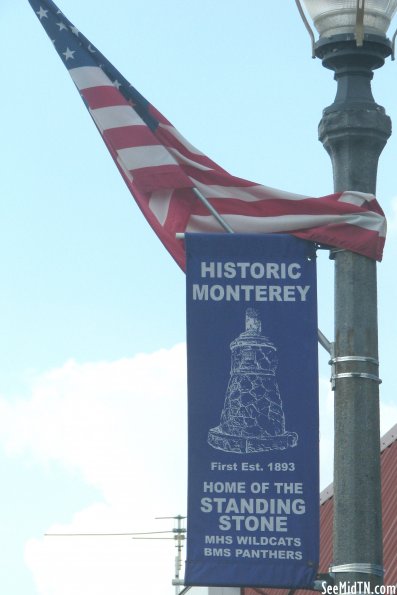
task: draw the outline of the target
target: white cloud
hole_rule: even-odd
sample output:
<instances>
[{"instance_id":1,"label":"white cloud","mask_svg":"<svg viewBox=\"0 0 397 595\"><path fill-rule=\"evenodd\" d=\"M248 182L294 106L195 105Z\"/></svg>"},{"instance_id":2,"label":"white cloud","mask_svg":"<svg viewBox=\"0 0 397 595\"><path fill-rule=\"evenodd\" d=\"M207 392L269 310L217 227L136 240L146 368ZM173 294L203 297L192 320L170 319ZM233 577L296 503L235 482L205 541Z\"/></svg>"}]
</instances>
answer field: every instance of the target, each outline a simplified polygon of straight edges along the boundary
<instances>
[{"instance_id":1,"label":"white cloud","mask_svg":"<svg viewBox=\"0 0 397 595\"><path fill-rule=\"evenodd\" d=\"M54 460L70 474L70 482L77 471L83 480L98 489L101 500L76 513L71 523L47 527L47 533L118 532L166 530L173 528L173 521L154 521L155 516L170 516L186 513L186 379L185 348L183 344L148 355L142 354L118 361L80 364L70 360L63 367L34 378L30 399L9 402L0 398L0 440L9 456L27 456L43 466ZM136 541L128 537L62 538L29 539L25 549L25 561L32 572L40 595L109 594L122 595L143 590L150 582L154 592L174 593L171 582L174 572L174 543L170 541Z\"/></svg>"},{"instance_id":2,"label":"white cloud","mask_svg":"<svg viewBox=\"0 0 397 595\"><path fill-rule=\"evenodd\" d=\"M26 562L34 575L39 595L77 595L81 593L88 595L128 595L139 592L154 592L172 593L171 579L173 574L173 541L136 541L129 537L107 537L49 537L38 540L30 540L25 547ZM106 506L97 505L80 512L71 524L63 527L53 526L49 530L75 532L86 526L101 523L101 527L114 527L114 521L120 525L124 516L115 513L112 505ZM137 510L134 514L139 517Z\"/></svg>"},{"instance_id":3,"label":"white cloud","mask_svg":"<svg viewBox=\"0 0 397 595\"><path fill-rule=\"evenodd\" d=\"M15 454L29 452L40 462L54 460L70 468L79 470L86 482L101 489L107 497L111 498L113 492L119 493L129 485L133 476L146 475L148 468L155 466L157 478L165 478L167 461L171 462L171 472L175 471L171 458L178 450L176 443L182 444L186 429L185 349L183 345L179 345L168 351L164 350L148 355L140 354L132 358L109 363L105 362L80 364L70 360L61 368L54 370L35 379L30 400L18 400L11 404L1 403L1 424L0 429L7 452Z\"/></svg>"}]
</instances>

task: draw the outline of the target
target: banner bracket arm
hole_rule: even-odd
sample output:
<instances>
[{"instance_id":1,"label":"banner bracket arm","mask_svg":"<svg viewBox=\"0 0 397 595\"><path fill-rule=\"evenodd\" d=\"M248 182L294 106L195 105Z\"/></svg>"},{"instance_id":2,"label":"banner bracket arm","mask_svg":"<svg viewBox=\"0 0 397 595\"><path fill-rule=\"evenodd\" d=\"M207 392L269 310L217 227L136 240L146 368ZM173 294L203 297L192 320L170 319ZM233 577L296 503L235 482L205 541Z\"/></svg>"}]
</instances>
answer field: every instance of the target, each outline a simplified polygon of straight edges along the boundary
<instances>
[{"instance_id":1,"label":"banner bracket arm","mask_svg":"<svg viewBox=\"0 0 397 595\"><path fill-rule=\"evenodd\" d=\"M320 329L318 329L318 341L321 346L332 356L333 356L333 354L334 344L327 339Z\"/></svg>"}]
</instances>

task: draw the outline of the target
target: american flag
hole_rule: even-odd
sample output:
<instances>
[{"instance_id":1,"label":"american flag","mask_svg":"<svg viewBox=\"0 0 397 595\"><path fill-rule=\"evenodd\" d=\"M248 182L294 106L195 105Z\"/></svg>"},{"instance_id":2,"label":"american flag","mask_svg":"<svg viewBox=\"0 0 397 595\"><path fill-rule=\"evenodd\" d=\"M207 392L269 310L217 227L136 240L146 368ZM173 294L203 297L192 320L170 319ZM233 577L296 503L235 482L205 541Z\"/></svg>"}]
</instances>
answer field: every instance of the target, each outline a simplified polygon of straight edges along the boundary
<instances>
[{"instance_id":1,"label":"american flag","mask_svg":"<svg viewBox=\"0 0 397 595\"><path fill-rule=\"evenodd\" d=\"M254 183L231 175L194 147L118 72L87 38L71 23L51 0L29 0L31 5L73 80L110 153L134 198L151 226L178 264L184 269L185 255L183 240L176 238L177 233L224 232L224 227L198 196L203 197L221 218L224 226L238 233L289 233L320 244L353 251L374 259L381 260L386 231L385 217L374 196L351 190L316 198L285 192Z\"/></svg>"}]
</instances>

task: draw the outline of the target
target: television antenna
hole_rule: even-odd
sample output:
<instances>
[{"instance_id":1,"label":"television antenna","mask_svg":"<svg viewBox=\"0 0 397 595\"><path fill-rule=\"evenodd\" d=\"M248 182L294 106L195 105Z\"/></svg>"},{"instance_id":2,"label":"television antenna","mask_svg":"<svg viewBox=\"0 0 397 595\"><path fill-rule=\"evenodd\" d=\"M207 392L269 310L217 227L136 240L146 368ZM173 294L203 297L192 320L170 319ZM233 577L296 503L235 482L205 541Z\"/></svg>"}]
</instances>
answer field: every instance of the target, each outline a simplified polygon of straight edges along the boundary
<instances>
[{"instance_id":1,"label":"television antenna","mask_svg":"<svg viewBox=\"0 0 397 595\"><path fill-rule=\"evenodd\" d=\"M105 533L46 533L44 537L105 537L130 536L134 539L172 539L176 541L177 554L175 558L175 570L174 577L172 581L172 585L175 586L175 594L179 595L181 589L184 585L184 580L180 578L180 574L182 567L182 559L183 543L186 538L186 529L183 525L183 521L187 517L179 515L171 517L155 517L156 520L171 519L175 521L174 526L171 530L160 531L142 532ZM151 535L169 534L173 532L173 536L169 537L145 537Z\"/></svg>"},{"instance_id":2,"label":"television antenna","mask_svg":"<svg viewBox=\"0 0 397 595\"><path fill-rule=\"evenodd\" d=\"M183 527L183 521L186 517L179 515L172 517L155 517L156 520L171 519L175 521L173 529L168 531L150 532L138 533L132 534L134 539L172 539L176 541L177 554L175 558L175 571L174 578L171 585L175 586L175 594L179 595L181 589L184 585L184 580L180 578L180 574L182 567L182 557L183 543L186 538L186 528ZM170 532L174 533L173 537L144 537L147 535L170 533Z\"/></svg>"}]
</instances>

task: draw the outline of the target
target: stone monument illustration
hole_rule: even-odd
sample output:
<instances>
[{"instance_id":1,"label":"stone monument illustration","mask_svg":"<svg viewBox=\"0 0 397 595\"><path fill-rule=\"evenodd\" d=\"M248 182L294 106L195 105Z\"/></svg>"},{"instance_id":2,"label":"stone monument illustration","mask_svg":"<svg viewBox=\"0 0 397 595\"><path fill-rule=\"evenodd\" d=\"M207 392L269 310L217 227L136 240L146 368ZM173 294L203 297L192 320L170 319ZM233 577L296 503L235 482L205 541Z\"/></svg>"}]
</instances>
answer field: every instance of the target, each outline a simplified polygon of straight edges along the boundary
<instances>
[{"instance_id":1,"label":"stone monument illustration","mask_svg":"<svg viewBox=\"0 0 397 595\"><path fill-rule=\"evenodd\" d=\"M226 452L249 453L286 449L297 445L299 435L285 430L285 418L280 394L276 378L276 369L278 364L277 349L262 333L260 316L254 308L246 308L245 329L230 345L231 353L231 370L219 426L209 429L208 442L212 447Z\"/></svg>"}]
</instances>

